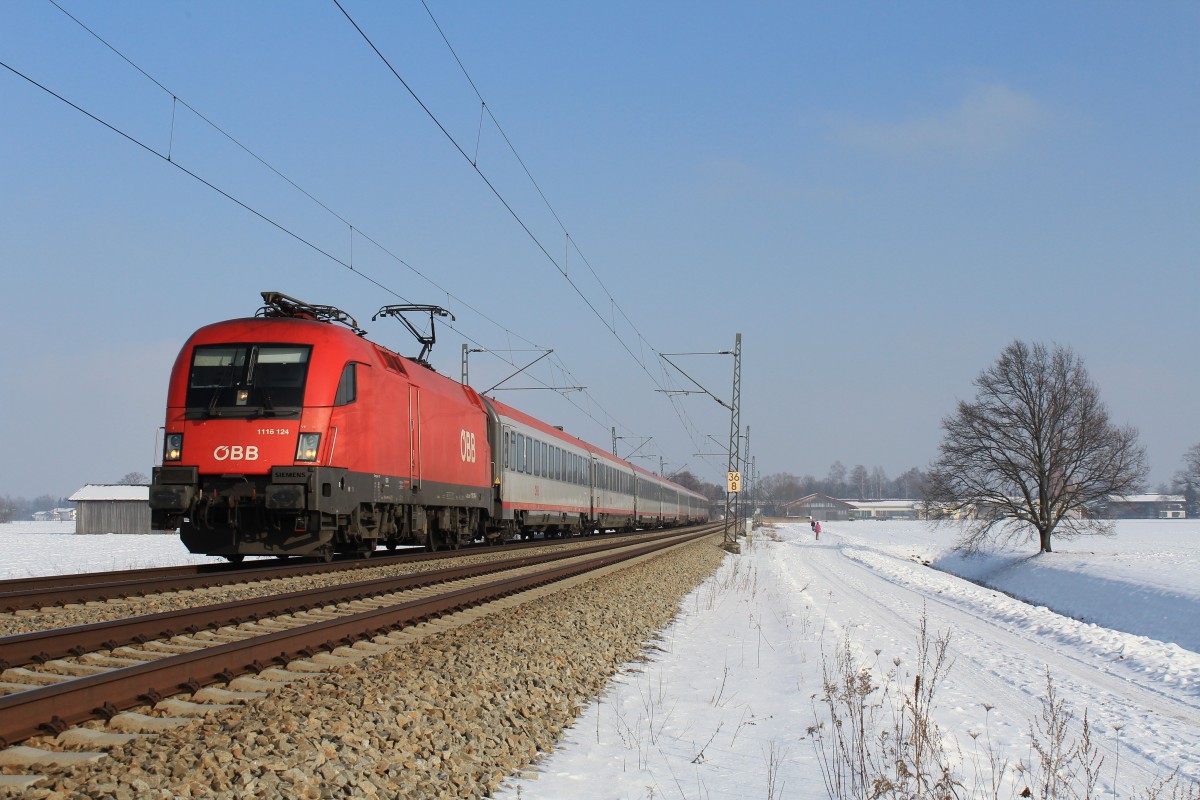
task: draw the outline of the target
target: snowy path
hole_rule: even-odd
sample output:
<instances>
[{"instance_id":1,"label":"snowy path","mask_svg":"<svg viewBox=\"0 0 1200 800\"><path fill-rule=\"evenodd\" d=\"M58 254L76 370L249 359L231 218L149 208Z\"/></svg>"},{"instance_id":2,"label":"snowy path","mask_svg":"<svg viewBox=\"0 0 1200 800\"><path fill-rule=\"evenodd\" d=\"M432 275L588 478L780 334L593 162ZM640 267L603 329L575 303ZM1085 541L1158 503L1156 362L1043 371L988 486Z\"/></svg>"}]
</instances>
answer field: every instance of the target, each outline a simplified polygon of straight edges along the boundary
<instances>
[{"instance_id":1,"label":"snowy path","mask_svg":"<svg viewBox=\"0 0 1200 800\"><path fill-rule=\"evenodd\" d=\"M922 555L922 542L892 539L889 527L831 523L816 543L807 525L781 525L775 542L763 534L691 595L649 662L633 665L611 682L603 701L588 708L555 753L538 765L536 776L516 782L498 798L663 798L822 797L826 793L808 728L815 720L812 698L821 688L821 665L849 638L853 651L881 677L900 658L899 679L909 686L923 610L931 633L950 631L954 664L937 693L934 715L957 755L960 747L965 781L971 787L976 763L987 781L986 736L973 740L987 726L993 750L1011 763L1030 759L1029 728L1041 712L1046 668L1073 718L1074 737L1085 707L1105 762L1100 774L1103 796L1129 796L1179 767L1181 775L1200 779L1200 654L1166 643L1081 622L927 567L907 554ZM1022 786L1012 774L1000 797L1015 796Z\"/></svg>"},{"instance_id":2,"label":"snowy path","mask_svg":"<svg viewBox=\"0 0 1200 800\"><path fill-rule=\"evenodd\" d=\"M1164 772L1156 763L1200 764L1200 751L1194 738L1200 723L1199 683L1200 657L1180 648L1078 622L894 556L845 542L834 533L820 543L803 543L804 559L791 561L790 569L801 571L818 606L828 599L835 624L851 629L850 638L865 647L884 647L883 657L898 650L912 663L917 622L924 607L931 631L951 630L954 670L938 696L944 725L964 742L973 710L978 720L969 730L983 725L983 702L995 707L991 722L994 743L1020 754L1026 746L1029 721L1039 715L1047 670L1077 722L1087 707L1090 723L1100 735L1108 763L1114 763L1117 726L1121 726L1121 771L1125 779L1142 786Z\"/></svg>"}]
</instances>

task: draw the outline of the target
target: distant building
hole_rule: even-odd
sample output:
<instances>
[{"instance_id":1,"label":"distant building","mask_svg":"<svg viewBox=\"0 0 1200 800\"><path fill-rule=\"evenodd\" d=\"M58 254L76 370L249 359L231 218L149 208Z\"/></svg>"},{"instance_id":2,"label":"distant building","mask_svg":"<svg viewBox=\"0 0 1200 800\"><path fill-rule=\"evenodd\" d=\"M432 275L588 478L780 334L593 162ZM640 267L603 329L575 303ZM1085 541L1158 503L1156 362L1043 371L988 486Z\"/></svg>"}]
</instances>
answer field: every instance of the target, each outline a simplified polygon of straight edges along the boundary
<instances>
[{"instance_id":1,"label":"distant building","mask_svg":"<svg viewBox=\"0 0 1200 800\"><path fill-rule=\"evenodd\" d=\"M1137 495L1110 495L1107 499L1107 511L1109 516L1120 519L1183 519L1187 517L1184 495L1154 494L1141 494Z\"/></svg>"},{"instance_id":2,"label":"distant building","mask_svg":"<svg viewBox=\"0 0 1200 800\"><path fill-rule=\"evenodd\" d=\"M847 501L855 508L850 513L850 519L873 519L877 520L894 519L914 520L918 518L920 502L915 500L869 500L865 501Z\"/></svg>"},{"instance_id":3,"label":"distant building","mask_svg":"<svg viewBox=\"0 0 1200 800\"><path fill-rule=\"evenodd\" d=\"M32 516L35 521L42 522L49 522L72 521L76 519L76 509L72 508L57 508L46 511L35 512Z\"/></svg>"},{"instance_id":4,"label":"distant building","mask_svg":"<svg viewBox=\"0 0 1200 800\"><path fill-rule=\"evenodd\" d=\"M848 520L855 507L849 502L818 493L815 493L782 505L783 516L790 517L810 518L821 521L827 521Z\"/></svg>"},{"instance_id":5,"label":"distant building","mask_svg":"<svg viewBox=\"0 0 1200 800\"><path fill-rule=\"evenodd\" d=\"M96 485L88 484L67 499L77 504L76 515L76 534L127 533L150 533L151 515L148 501L149 485Z\"/></svg>"}]
</instances>

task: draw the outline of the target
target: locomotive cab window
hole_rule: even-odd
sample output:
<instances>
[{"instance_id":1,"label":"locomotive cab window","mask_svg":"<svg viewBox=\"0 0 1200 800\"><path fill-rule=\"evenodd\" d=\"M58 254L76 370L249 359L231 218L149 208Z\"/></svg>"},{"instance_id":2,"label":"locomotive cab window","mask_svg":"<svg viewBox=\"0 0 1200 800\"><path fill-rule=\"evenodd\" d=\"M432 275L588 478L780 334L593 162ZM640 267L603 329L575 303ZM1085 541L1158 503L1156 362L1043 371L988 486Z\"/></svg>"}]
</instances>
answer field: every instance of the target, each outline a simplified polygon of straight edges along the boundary
<instances>
[{"instance_id":1,"label":"locomotive cab window","mask_svg":"<svg viewBox=\"0 0 1200 800\"><path fill-rule=\"evenodd\" d=\"M224 416L254 417L297 416L303 405L304 392L311 347L307 345L262 344L197 345L193 353L186 398L187 416L193 418Z\"/></svg>"},{"instance_id":2,"label":"locomotive cab window","mask_svg":"<svg viewBox=\"0 0 1200 800\"><path fill-rule=\"evenodd\" d=\"M357 363L351 362L346 364L338 384L334 401L334 406L344 406L355 402L357 398Z\"/></svg>"}]
</instances>

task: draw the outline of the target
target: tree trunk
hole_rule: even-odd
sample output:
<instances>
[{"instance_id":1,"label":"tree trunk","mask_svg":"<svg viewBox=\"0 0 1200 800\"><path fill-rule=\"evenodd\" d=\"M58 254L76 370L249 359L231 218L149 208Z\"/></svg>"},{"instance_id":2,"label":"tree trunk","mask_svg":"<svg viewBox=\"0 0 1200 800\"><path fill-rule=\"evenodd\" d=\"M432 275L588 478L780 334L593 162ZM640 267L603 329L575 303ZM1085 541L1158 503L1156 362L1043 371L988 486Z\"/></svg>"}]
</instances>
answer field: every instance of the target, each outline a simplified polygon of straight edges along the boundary
<instances>
[{"instance_id":1,"label":"tree trunk","mask_svg":"<svg viewBox=\"0 0 1200 800\"><path fill-rule=\"evenodd\" d=\"M1039 529L1040 547L1040 552L1044 552L1047 553L1052 552L1051 541L1051 529Z\"/></svg>"}]
</instances>

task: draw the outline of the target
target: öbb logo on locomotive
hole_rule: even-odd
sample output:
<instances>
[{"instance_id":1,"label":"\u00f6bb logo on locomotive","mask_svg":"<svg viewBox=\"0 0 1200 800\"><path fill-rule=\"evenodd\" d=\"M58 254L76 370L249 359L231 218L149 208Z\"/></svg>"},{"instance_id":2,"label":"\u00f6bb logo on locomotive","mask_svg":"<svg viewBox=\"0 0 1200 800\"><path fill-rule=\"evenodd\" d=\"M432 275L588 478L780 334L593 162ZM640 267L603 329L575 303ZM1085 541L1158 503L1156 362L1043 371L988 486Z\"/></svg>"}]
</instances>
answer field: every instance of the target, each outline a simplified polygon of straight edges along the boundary
<instances>
[{"instance_id":1,"label":"\u00f6bb logo on locomotive","mask_svg":"<svg viewBox=\"0 0 1200 800\"><path fill-rule=\"evenodd\" d=\"M476 450L476 438L473 432L463 429L460 433L460 454L463 462L470 463L475 463L477 459Z\"/></svg>"},{"instance_id":2,"label":"\u00f6bb logo on locomotive","mask_svg":"<svg viewBox=\"0 0 1200 800\"><path fill-rule=\"evenodd\" d=\"M215 460L220 461L256 461L259 457L259 450L257 446L251 445L222 445L215 448L213 454Z\"/></svg>"}]
</instances>

